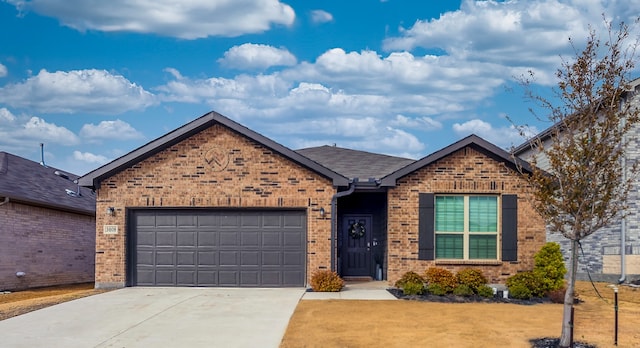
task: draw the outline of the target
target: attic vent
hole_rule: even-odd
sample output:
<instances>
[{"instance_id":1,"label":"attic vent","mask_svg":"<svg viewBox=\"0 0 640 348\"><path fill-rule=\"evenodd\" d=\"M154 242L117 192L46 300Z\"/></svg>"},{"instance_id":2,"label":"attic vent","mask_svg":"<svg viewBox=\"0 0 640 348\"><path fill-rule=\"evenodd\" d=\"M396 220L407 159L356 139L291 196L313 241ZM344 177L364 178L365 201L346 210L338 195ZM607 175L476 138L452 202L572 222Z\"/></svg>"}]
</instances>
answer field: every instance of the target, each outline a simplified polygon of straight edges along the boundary
<instances>
[{"instance_id":1,"label":"attic vent","mask_svg":"<svg viewBox=\"0 0 640 348\"><path fill-rule=\"evenodd\" d=\"M65 189L66 194L73 197L77 197L78 196L76 192L69 189Z\"/></svg>"},{"instance_id":2,"label":"attic vent","mask_svg":"<svg viewBox=\"0 0 640 348\"><path fill-rule=\"evenodd\" d=\"M62 172L56 170L54 173L56 175L65 179L69 180L69 176L66 174Z\"/></svg>"}]
</instances>

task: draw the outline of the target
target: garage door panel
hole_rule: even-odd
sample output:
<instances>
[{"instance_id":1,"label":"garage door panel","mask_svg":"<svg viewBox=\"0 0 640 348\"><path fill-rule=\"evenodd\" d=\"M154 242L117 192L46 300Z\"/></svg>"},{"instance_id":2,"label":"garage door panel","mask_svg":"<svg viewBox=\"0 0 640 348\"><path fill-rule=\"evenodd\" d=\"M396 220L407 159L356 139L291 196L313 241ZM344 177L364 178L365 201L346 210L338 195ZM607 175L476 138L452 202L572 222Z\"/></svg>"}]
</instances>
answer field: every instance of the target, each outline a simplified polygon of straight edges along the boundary
<instances>
[{"instance_id":1,"label":"garage door panel","mask_svg":"<svg viewBox=\"0 0 640 348\"><path fill-rule=\"evenodd\" d=\"M236 231L222 231L220 232L219 233L219 243L220 247L224 248L225 247L237 247L239 243L238 242L238 232Z\"/></svg>"},{"instance_id":2,"label":"garage door panel","mask_svg":"<svg viewBox=\"0 0 640 348\"><path fill-rule=\"evenodd\" d=\"M306 261L306 215L304 211L239 211L199 210L143 210L134 212L132 217L134 238L133 253L134 257L134 285L155 286L201 286L260 287L304 286Z\"/></svg>"},{"instance_id":3,"label":"garage door panel","mask_svg":"<svg viewBox=\"0 0 640 348\"><path fill-rule=\"evenodd\" d=\"M238 258L238 251L232 251L224 250L219 252L219 266L223 267L228 266L238 267L239 256Z\"/></svg>"}]
</instances>

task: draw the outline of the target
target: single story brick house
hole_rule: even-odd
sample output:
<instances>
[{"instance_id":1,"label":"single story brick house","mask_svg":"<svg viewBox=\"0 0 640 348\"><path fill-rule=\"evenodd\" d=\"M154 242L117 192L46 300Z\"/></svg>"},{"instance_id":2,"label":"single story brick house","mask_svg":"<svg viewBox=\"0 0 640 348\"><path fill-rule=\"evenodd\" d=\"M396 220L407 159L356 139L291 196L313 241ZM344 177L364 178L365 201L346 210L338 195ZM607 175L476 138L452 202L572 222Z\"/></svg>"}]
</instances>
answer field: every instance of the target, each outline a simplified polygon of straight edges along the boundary
<instances>
[{"instance_id":1,"label":"single story brick house","mask_svg":"<svg viewBox=\"0 0 640 348\"><path fill-rule=\"evenodd\" d=\"M508 276L533 267L533 256L545 242L544 224L527 202L524 179L517 174L515 160L506 152L473 134L418 161L329 146L291 150L215 112L211 112L83 176L79 183L96 190L96 287L148 286L303 287L317 270L334 270L344 277L383 279L393 282L410 270L422 272L432 265L455 270L470 266L482 269L491 282L503 282ZM528 163L517 160L526 169Z\"/></svg>"},{"instance_id":2,"label":"single story brick house","mask_svg":"<svg viewBox=\"0 0 640 348\"><path fill-rule=\"evenodd\" d=\"M0 290L12 290L46 286L90 282L94 282L95 244L95 196L93 192L74 183L78 176L5 152L0 152Z\"/></svg>"}]
</instances>

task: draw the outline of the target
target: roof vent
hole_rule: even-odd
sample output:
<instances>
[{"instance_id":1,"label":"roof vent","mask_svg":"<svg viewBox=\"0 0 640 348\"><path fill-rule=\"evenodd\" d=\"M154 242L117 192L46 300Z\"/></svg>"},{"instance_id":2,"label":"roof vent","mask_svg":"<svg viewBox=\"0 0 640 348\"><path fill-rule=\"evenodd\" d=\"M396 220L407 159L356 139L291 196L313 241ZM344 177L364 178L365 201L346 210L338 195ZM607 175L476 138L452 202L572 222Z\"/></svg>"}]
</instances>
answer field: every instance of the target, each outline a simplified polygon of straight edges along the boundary
<instances>
[{"instance_id":1,"label":"roof vent","mask_svg":"<svg viewBox=\"0 0 640 348\"><path fill-rule=\"evenodd\" d=\"M65 179L69 180L69 176L66 174L57 170L53 173L56 175Z\"/></svg>"},{"instance_id":2,"label":"roof vent","mask_svg":"<svg viewBox=\"0 0 640 348\"><path fill-rule=\"evenodd\" d=\"M44 143L40 143L41 153L41 160L40 165L44 166L42 167L47 167L44 160Z\"/></svg>"},{"instance_id":3,"label":"roof vent","mask_svg":"<svg viewBox=\"0 0 640 348\"><path fill-rule=\"evenodd\" d=\"M77 197L78 196L76 192L72 190L68 189L65 189L66 194L73 197Z\"/></svg>"}]
</instances>

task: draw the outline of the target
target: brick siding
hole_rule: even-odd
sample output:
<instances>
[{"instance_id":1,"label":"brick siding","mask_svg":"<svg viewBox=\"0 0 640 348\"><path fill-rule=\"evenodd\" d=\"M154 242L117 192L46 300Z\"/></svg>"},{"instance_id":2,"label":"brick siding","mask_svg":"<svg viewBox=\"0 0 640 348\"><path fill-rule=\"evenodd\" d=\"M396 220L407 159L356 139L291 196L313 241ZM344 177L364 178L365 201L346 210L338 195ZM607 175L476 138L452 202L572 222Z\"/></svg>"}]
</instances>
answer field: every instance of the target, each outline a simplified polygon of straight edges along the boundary
<instances>
[{"instance_id":1,"label":"brick siding","mask_svg":"<svg viewBox=\"0 0 640 348\"><path fill-rule=\"evenodd\" d=\"M330 180L221 125L215 125L138 163L104 180L97 190L96 253L96 286L101 287L121 287L126 285L126 240L127 229L126 208L173 207L204 208L301 208L307 210L307 280L316 269L330 269L331 199L335 191ZM204 160L209 151L221 152L229 156L222 161L224 169L213 168ZM103 234L103 225L118 225L119 234ZM115 207L115 213L112 217L104 213L108 207ZM321 218L319 208L324 208L326 215Z\"/></svg>"},{"instance_id":2,"label":"brick siding","mask_svg":"<svg viewBox=\"0 0 640 348\"><path fill-rule=\"evenodd\" d=\"M428 268L434 266L446 268L454 272L467 267L480 268L491 283L504 283L506 278L520 271L533 269L533 256L545 243L545 227L543 221L528 202L525 193L527 184L518 174L501 163L470 147L466 147L438 161L416 171L398 180L397 186L388 192L388 279L392 284L408 271L422 273ZM434 261L418 260L418 193L493 194L518 194L518 262L468 262L463 264L445 263Z\"/></svg>"},{"instance_id":3,"label":"brick siding","mask_svg":"<svg viewBox=\"0 0 640 348\"><path fill-rule=\"evenodd\" d=\"M54 285L90 282L94 281L95 225L95 217L32 206L13 202L0 206L0 290L15 290ZM18 278L16 272L25 272L26 276Z\"/></svg>"}]
</instances>

